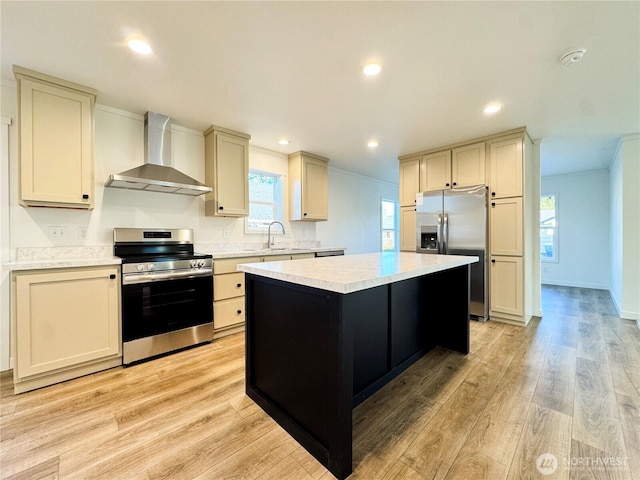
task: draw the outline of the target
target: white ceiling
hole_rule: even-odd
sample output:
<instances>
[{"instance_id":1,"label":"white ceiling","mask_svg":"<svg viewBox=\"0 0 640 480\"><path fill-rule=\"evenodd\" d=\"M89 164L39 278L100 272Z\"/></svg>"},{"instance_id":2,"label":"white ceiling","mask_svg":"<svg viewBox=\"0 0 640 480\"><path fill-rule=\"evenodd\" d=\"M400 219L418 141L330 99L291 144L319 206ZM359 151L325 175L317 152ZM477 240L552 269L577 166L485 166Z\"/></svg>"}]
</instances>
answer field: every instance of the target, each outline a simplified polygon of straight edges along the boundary
<instances>
[{"instance_id":1,"label":"white ceiling","mask_svg":"<svg viewBox=\"0 0 640 480\"><path fill-rule=\"evenodd\" d=\"M287 153L303 149L328 157L334 167L397 182L397 156L526 125L533 139L542 139L542 173L554 174L608 167L620 136L640 132L640 2L399 2L170 2L166 1L126 2L1 1L1 66L3 79L13 79L11 65L16 64L98 89L98 103L140 113L150 110L172 116L175 123L202 131L214 124L252 134L252 144ZM144 58L126 49L124 38L136 33L150 40L155 52ZM577 48L588 49L583 61L566 69L558 63L559 56ZM380 61L384 70L377 78L364 77L360 68L370 60ZM504 103L504 110L491 118L484 115L481 108L491 100ZM284 135L293 141L284 148L275 143ZM371 137L381 144L373 151L365 145Z\"/></svg>"}]
</instances>

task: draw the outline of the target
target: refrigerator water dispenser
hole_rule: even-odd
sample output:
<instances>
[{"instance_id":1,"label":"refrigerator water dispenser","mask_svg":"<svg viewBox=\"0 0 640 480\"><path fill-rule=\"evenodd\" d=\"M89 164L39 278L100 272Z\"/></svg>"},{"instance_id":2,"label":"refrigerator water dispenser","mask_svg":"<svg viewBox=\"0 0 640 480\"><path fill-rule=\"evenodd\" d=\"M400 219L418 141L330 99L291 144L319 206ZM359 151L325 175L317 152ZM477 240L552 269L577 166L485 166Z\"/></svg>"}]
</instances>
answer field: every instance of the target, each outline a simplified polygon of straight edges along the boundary
<instances>
[{"instance_id":1,"label":"refrigerator water dispenser","mask_svg":"<svg viewBox=\"0 0 640 480\"><path fill-rule=\"evenodd\" d=\"M438 253L437 226L420 226L420 244L418 252L425 253Z\"/></svg>"}]
</instances>

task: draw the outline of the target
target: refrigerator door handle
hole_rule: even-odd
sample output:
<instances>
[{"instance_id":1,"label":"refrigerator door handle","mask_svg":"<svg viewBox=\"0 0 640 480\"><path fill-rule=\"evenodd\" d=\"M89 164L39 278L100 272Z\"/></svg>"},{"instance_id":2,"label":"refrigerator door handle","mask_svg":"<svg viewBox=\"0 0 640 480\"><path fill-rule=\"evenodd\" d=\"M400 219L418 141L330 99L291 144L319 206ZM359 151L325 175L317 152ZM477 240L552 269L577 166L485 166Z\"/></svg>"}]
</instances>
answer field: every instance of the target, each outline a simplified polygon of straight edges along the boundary
<instances>
[{"instance_id":1,"label":"refrigerator door handle","mask_svg":"<svg viewBox=\"0 0 640 480\"><path fill-rule=\"evenodd\" d=\"M449 232L448 223L448 213L445 212L443 215L443 239L442 243L443 243L442 253L447 254L448 254L448 236Z\"/></svg>"},{"instance_id":2,"label":"refrigerator door handle","mask_svg":"<svg viewBox=\"0 0 640 480\"><path fill-rule=\"evenodd\" d=\"M443 234L442 225L443 221L442 214L438 212L437 219L437 239L438 253L440 254L444 253L443 250Z\"/></svg>"}]
</instances>

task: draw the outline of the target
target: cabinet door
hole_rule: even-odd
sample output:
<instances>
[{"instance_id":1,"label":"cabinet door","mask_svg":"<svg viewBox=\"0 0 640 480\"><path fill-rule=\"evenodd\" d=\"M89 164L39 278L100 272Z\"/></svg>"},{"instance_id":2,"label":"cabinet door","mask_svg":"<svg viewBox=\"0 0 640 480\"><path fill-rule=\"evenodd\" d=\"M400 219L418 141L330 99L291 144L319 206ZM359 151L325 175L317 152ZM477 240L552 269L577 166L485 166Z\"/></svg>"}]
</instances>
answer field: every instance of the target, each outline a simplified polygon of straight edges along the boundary
<instances>
[{"instance_id":1,"label":"cabinet door","mask_svg":"<svg viewBox=\"0 0 640 480\"><path fill-rule=\"evenodd\" d=\"M490 315L497 313L522 316L524 314L523 305L523 261L522 257L508 257L492 256L490 266Z\"/></svg>"},{"instance_id":2,"label":"cabinet door","mask_svg":"<svg viewBox=\"0 0 640 480\"><path fill-rule=\"evenodd\" d=\"M400 251L406 251L415 252L417 244L416 235L416 211L414 206L409 207L401 207L400 212Z\"/></svg>"},{"instance_id":3,"label":"cabinet door","mask_svg":"<svg viewBox=\"0 0 640 480\"><path fill-rule=\"evenodd\" d=\"M245 306L245 296L234 298L214 302L214 330L243 324L245 320L244 308Z\"/></svg>"},{"instance_id":4,"label":"cabinet door","mask_svg":"<svg viewBox=\"0 0 640 480\"><path fill-rule=\"evenodd\" d=\"M328 171L326 162L309 158L303 157L302 172L302 218L309 220L327 220L328 216Z\"/></svg>"},{"instance_id":5,"label":"cabinet door","mask_svg":"<svg viewBox=\"0 0 640 480\"><path fill-rule=\"evenodd\" d=\"M424 172L424 178L421 178L421 191L431 191L451 188L451 150L445 151L423 156L421 160L423 164L420 172Z\"/></svg>"},{"instance_id":6,"label":"cabinet door","mask_svg":"<svg viewBox=\"0 0 640 480\"><path fill-rule=\"evenodd\" d=\"M415 206L416 202L416 195L420 190L420 160L418 159L401 162L399 166L400 176L399 180L400 188L399 194L400 206Z\"/></svg>"},{"instance_id":7,"label":"cabinet door","mask_svg":"<svg viewBox=\"0 0 640 480\"><path fill-rule=\"evenodd\" d=\"M248 187L248 143L246 139L220 132L215 132L215 189L213 193L217 199L216 215L223 216L247 216L249 212Z\"/></svg>"},{"instance_id":8,"label":"cabinet door","mask_svg":"<svg viewBox=\"0 0 640 480\"><path fill-rule=\"evenodd\" d=\"M491 200L490 215L490 251L492 255L508 255L519 256L523 255L523 223L522 198L516 196L515 198L497 199Z\"/></svg>"},{"instance_id":9,"label":"cabinet door","mask_svg":"<svg viewBox=\"0 0 640 480\"><path fill-rule=\"evenodd\" d=\"M22 205L43 206L65 206L73 208L93 208L94 187L93 174L93 104L94 100L92 96L68 89L21 78L20 82L20 157L21 201Z\"/></svg>"},{"instance_id":10,"label":"cabinet door","mask_svg":"<svg viewBox=\"0 0 640 480\"><path fill-rule=\"evenodd\" d=\"M452 182L452 188L478 185L483 185L486 183L485 174L486 169L485 160L485 142L479 143L458 148L452 150L451 170Z\"/></svg>"},{"instance_id":11,"label":"cabinet door","mask_svg":"<svg viewBox=\"0 0 640 480\"><path fill-rule=\"evenodd\" d=\"M490 192L492 198L501 198L523 196L523 144L521 135L507 139L493 142L489 144Z\"/></svg>"},{"instance_id":12,"label":"cabinet door","mask_svg":"<svg viewBox=\"0 0 640 480\"><path fill-rule=\"evenodd\" d=\"M118 268L101 268L63 272L16 275L16 365L18 378L23 378L111 356L117 356L120 352L119 294L120 290Z\"/></svg>"}]
</instances>

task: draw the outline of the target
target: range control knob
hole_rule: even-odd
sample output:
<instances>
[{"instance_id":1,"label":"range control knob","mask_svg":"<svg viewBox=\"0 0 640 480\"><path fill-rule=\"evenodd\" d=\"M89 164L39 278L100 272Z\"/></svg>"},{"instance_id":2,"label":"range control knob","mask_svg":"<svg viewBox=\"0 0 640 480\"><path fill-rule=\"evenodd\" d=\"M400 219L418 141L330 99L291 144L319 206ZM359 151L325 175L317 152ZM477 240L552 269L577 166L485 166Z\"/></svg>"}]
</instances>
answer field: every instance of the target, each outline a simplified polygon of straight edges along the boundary
<instances>
[{"instance_id":1,"label":"range control knob","mask_svg":"<svg viewBox=\"0 0 640 480\"><path fill-rule=\"evenodd\" d=\"M143 264L138 264L137 267L136 267L138 271L144 271L145 267Z\"/></svg>"},{"instance_id":2,"label":"range control knob","mask_svg":"<svg viewBox=\"0 0 640 480\"><path fill-rule=\"evenodd\" d=\"M151 264L147 264L147 270L150 271L154 270L155 269L155 265L150 263Z\"/></svg>"},{"instance_id":3,"label":"range control knob","mask_svg":"<svg viewBox=\"0 0 640 480\"><path fill-rule=\"evenodd\" d=\"M197 268L198 264L197 266L197 260L191 260L190 263L190 267L193 268Z\"/></svg>"},{"instance_id":4,"label":"range control knob","mask_svg":"<svg viewBox=\"0 0 640 480\"><path fill-rule=\"evenodd\" d=\"M205 265L205 260L202 259L198 261L198 267L204 267Z\"/></svg>"}]
</instances>

